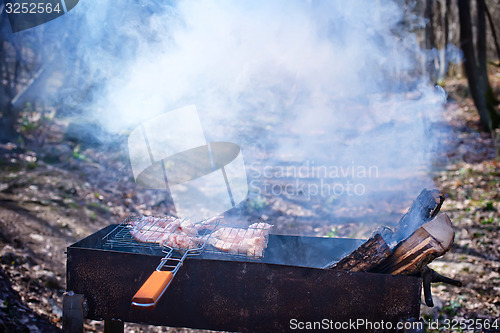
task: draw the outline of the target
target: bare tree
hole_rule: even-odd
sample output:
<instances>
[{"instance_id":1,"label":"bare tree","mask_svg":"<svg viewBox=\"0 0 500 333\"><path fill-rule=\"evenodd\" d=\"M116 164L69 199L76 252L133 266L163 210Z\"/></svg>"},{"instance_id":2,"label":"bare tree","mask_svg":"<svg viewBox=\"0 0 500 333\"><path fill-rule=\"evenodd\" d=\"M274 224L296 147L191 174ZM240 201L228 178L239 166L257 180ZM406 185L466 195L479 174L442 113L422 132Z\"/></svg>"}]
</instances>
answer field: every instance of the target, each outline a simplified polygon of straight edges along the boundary
<instances>
[{"instance_id":1,"label":"bare tree","mask_svg":"<svg viewBox=\"0 0 500 333\"><path fill-rule=\"evenodd\" d=\"M447 56L447 49L449 41L449 32L450 30L449 15L451 0L442 0L437 2L440 8L440 20L442 32L442 42L441 47L439 51L439 70L437 78L437 82L440 84L443 83L446 77L449 67Z\"/></svg>"},{"instance_id":2,"label":"bare tree","mask_svg":"<svg viewBox=\"0 0 500 333\"><path fill-rule=\"evenodd\" d=\"M488 9L486 5L485 8L485 12L487 16L490 25L490 29L495 47L497 53L497 57L500 62L500 48L497 37L496 32L495 25L489 10Z\"/></svg>"},{"instance_id":3,"label":"bare tree","mask_svg":"<svg viewBox=\"0 0 500 333\"><path fill-rule=\"evenodd\" d=\"M495 98L493 91L488 80L486 62L486 31L485 4L484 0L476 0L476 10L475 12L477 24L474 35L471 11L470 0L458 0L460 27L460 37L461 47L465 59L464 66L468 81L471 94L479 114L482 127L486 130L492 131L500 126L500 117L495 107L498 103Z\"/></svg>"},{"instance_id":4,"label":"bare tree","mask_svg":"<svg viewBox=\"0 0 500 333\"><path fill-rule=\"evenodd\" d=\"M16 49L16 45L11 41L9 37L12 33L10 29L9 21L1 5L2 14L0 14L0 114L0 142L7 142L13 139L16 134L15 125L17 120L17 116L16 112L12 106L11 101L14 97L16 92L16 76L19 72L20 65L16 55L20 51Z\"/></svg>"},{"instance_id":5,"label":"bare tree","mask_svg":"<svg viewBox=\"0 0 500 333\"><path fill-rule=\"evenodd\" d=\"M424 17L426 20L424 31L424 39L425 49L429 52L426 58L425 63L426 71L432 81L436 81L436 73L435 54L434 49L436 48L436 44L434 18L434 0L426 0L424 8Z\"/></svg>"},{"instance_id":6,"label":"bare tree","mask_svg":"<svg viewBox=\"0 0 500 333\"><path fill-rule=\"evenodd\" d=\"M40 47L43 43L42 35L43 29L32 30L14 34L11 29L8 17L3 9L3 5L0 5L0 109L0 142L11 142L16 140L18 135L16 129L21 109L24 105L16 105L15 101L18 100L19 95L29 87L37 77L40 72L41 59L43 59L45 48Z\"/></svg>"}]
</instances>

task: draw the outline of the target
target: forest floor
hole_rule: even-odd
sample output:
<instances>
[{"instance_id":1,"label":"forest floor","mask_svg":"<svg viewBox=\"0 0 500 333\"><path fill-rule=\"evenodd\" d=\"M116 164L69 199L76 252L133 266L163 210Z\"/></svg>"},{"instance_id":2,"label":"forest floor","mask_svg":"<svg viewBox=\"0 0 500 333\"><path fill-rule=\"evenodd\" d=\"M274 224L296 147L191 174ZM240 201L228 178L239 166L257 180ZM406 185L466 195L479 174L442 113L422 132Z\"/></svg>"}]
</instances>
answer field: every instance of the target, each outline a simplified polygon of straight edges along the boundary
<instances>
[{"instance_id":1,"label":"forest floor","mask_svg":"<svg viewBox=\"0 0 500 333\"><path fill-rule=\"evenodd\" d=\"M0 146L0 332L48 332L60 330L62 325L62 299L65 288L65 250L67 246L110 224L121 222L129 213L153 214L169 210L169 201L157 200L155 191L137 191L128 164L123 160L124 140L104 150L97 146L78 144L66 131L67 124L54 118L41 118L37 112L24 112L20 126L22 140ZM464 79L454 79L446 82L449 99L445 109L446 125L451 134L445 142L445 163L438 163L433 171L435 186L447 196L442 210L450 216L456 231L455 242L450 252L430 266L440 273L463 282L462 288L438 284L433 286L435 308L422 307L423 319L500 319L500 159L499 155L500 131L492 136L479 130L477 113L474 108ZM280 219L287 222L287 212L302 209L278 197L264 203L256 201L246 203L246 209L257 218L269 220ZM126 323L128 332L193 332L193 330L177 328L155 328ZM352 224L336 226L334 236L360 236L367 232L352 233ZM308 225L304 233L319 236L331 236L332 229ZM496 69L489 79L500 99L500 70ZM102 322L86 320L85 326L87 331L103 331Z\"/></svg>"}]
</instances>

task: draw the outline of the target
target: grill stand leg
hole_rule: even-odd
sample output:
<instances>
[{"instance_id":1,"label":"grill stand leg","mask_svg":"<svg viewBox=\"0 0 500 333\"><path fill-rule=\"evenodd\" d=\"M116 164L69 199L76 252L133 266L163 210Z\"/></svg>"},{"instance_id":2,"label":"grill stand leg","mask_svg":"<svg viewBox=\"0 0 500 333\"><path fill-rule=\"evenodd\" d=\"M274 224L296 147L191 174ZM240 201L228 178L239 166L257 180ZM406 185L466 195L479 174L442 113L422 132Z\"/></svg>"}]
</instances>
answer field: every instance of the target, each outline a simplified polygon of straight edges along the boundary
<instances>
[{"instance_id":1,"label":"grill stand leg","mask_svg":"<svg viewBox=\"0 0 500 333\"><path fill-rule=\"evenodd\" d=\"M120 321L110 320L104 320L104 333L123 333L124 331L124 322Z\"/></svg>"},{"instance_id":2,"label":"grill stand leg","mask_svg":"<svg viewBox=\"0 0 500 333\"><path fill-rule=\"evenodd\" d=\"M85 312L85 300L83 294L75 294L71 291L64 294L63 299L63 332L68 333L83 333L83 328Z\"/></svg>"}]
</instances>

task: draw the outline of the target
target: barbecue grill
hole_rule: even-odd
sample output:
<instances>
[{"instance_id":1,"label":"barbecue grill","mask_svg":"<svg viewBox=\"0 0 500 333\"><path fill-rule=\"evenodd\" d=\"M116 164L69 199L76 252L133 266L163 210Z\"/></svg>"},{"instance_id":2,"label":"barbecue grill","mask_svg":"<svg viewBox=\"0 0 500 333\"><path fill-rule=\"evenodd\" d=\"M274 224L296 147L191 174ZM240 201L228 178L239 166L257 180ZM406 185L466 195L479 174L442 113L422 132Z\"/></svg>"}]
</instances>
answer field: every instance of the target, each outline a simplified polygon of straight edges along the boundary
<instances>
[{"instance_id":1,"label":"barbecue grill","mask_svg":"<svg viewBox=\"0 0 500 333\"><path fill-rule=\"evenodd\" d=\"M109 249L140 248L149 247L155 250L160 250L166 254L150 277L132 299L132 305L138 308L153 309L164 292L168 287L188 256L200 255L207 248L206 252L219 253L227 252L233 255L254 258L259 258L263 256L263 251L267 244L269 224L261 223L252 224L248 229L223 223L224 218L220 216L194 223L187 219L144 217L138 217L131 215L103 238L104 247ZM218 235L212 238L213 234Z\"/></svg>"},{"instance_id":2,"label":"barbecue grill","mask_svg":"<svg viewBox=\"0 0 500 333\"><path fill-rule=\"evenodd\" d=\"M66 331L75 332L83 328L83 318L105 321L105 328L109 331L123 331L123 322L130 322L177 327L246 332L270 332L289 331L291 320L313 322L319 322L325 319L335 322L355 321L361 319L373 322L406 322L419 320L420 299L422 279L417 277L329 270L321 268L333 260L338 260L361 244L362 240L288 236L270 234L263 258L235 256L214 252L204 252L199 255L188 258L152 311L134 309L130 300L165 255L160 248L153 246L108 246L105 236L116 230L117 225L111 225L68 247L67 252L67 291L63 307L63 326Z\"/></svg>"}]
</instances>

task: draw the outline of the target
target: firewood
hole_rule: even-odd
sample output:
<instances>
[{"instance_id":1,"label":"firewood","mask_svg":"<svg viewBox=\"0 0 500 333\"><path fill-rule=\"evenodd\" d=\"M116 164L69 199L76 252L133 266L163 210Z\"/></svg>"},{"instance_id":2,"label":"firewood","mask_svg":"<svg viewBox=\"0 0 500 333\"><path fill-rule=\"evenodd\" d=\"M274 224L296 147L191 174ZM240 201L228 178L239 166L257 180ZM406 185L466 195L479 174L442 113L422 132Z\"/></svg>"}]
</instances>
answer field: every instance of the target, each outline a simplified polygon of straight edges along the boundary
<instances>
[{"instance_id":1,"label":"firewood","mask_svg":"<svg viewBox=\"0 0 500 333\"><path fill-rule=\"evenodd\" d=\"M436 189L430 190L424 189L413 203L404 216L400 220L395 228L394 233L390 242L393 246L405 239L421 226L434 218L439 212L444 199L444 197L442 193Z\"/></svg>"},{"instance_id":2,"label":"firewood","mask_svg":"<svg viewBox=\"0 0 500 333\"><path fill-rule=\"evenodd\" d=\"M377 233L360 246L355 250L337 262L332 262L325 266L324 268L339 270L344 270L356 272L365 272L378 265L391 254L391 250L384 240L381 235Z\"/></svg>"},{"instance_id":3,"label":"firewood","mask_svg":"<svg viewBox=\"0 0 500 333\"><path fill-rule=\"evenodd\" d=\"M434 219L420 227L410 236L399 243L394 249L391 255L382 262L379 266L372 269L373 272L410 275L420 273L426 265L436 258L443 255L450 249L454 239L454 231L450 219L446 214L442 213Z\"/></svg>"}]
</instances>

